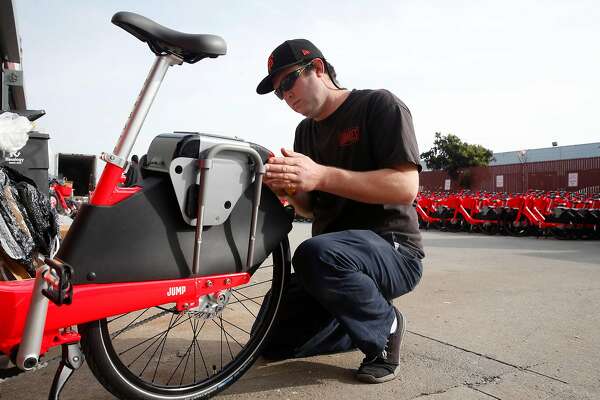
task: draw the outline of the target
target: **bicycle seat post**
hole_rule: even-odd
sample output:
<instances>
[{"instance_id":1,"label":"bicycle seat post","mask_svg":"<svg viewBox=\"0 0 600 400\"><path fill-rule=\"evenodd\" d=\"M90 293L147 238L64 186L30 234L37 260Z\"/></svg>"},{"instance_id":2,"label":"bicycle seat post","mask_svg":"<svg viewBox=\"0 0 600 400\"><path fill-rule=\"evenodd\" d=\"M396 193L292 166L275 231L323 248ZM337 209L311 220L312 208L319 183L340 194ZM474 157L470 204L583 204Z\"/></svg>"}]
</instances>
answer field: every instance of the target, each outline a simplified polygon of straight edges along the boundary
<instances>
[{"instance_id":1,"label":"bicycle seat post","mask_svg":"<svg viewBox=\"0 0 600 400\"><path fill-rule=\"evenodd\" d=\"M152 104L169 67L175 65L181 65L183 60L176 56L172 55L165 55L163 56L157 56L125 126L113 151L114 155L126 160L129 155L149 110Z\"/></svg>"},{"instance_id":2,"label":"bicycle seat post","mask_svg":"<svg viewBox=\"0 0 600 400\"><path fill-rule=\"evenodd\" d=\"M102 153L100 158L107 163L92 199L92 204L102 204L111 194L119 179L121 174L127 163L128 158L134 145L145 119L154 100L167 71L170 66L182 64L183 60L175 55L169 54L157 56L152 66L150 71L124 127L112 154Z\"/></svg>"}]
</instances>

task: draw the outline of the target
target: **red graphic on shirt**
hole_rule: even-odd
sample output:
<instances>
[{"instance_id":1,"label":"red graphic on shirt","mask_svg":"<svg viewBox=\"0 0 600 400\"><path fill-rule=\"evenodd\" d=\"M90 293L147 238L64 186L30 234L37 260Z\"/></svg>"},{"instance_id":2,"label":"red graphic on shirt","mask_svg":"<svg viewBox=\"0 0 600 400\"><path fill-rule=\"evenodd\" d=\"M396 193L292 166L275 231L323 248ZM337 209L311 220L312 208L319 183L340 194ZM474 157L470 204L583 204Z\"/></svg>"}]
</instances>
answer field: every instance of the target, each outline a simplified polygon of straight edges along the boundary
<instances>
[{"instance_id":1,"label":"red graphic on shirt","mask_svg":"<svg viewBox=\"0 0 600 400\"><path fill-rule=\"evenodd\" d=\"M312 53L309 50L303 49L301 51L304 56L306 56Z\"/></svg>"},{"instance_id":2,"label":"red graphic on shirt","mask_svg":"<svg viewBox=\"0 0 600 400\"><path fill-rule=\"evenodd\" d=\"M268 59L268 70L270 74L272 67L274 63L273 54L271 54Z\"/></svg>"},{"instance_id":3,"label":"red graphic on shirt","mask_svg":"<svg viewBox=\"0 0 600 400\"><path fill-rule=\"evenodd\" d=\"M338 135L339 145L341 146L345 146L353 144L359 141L360 137L360 131L358 127L353 127L343 131Z\"/></svg>"}]
</instances>

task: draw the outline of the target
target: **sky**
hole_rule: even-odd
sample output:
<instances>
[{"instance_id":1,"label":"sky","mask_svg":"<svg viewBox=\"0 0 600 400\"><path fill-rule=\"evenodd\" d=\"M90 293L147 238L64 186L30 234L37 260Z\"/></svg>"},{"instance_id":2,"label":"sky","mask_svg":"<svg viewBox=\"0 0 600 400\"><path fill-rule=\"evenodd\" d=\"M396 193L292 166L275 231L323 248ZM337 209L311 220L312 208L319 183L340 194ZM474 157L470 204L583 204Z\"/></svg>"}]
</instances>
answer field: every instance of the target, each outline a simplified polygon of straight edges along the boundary
<instances>
[{"instance_id":1,"label":"sky","mask_svg":"<svg viewBox=\"0 0 600 400\"><path fill-rule=\"evenodd\" d=\"M170 68L137 140L134 153L145 154L152 139L158 134L179 131L203 132L239 137L277 151L282 147L292 147L295 126L303 119L272 94L260 96L255 93L258 82L266 75L268 54L286 39L307 38L317 45L335 67L341 83L348 88L365 89L387 88L404 101L411 111L421 153L432 147L435 132L455 134L468 143L480 144L496 152L548 147L555 141L563 145L600 142L600 2L594 0L500 1L337 1L261 1L105 0L101 1L49 0L13 0L21 39L26 97L29 109L45 109L47 115L37 121L37 130L50 134L53 152L92 154L112 151L155 57L146 45L109 21L117 11L134 11L170 28L184 32L217 34L225 39L229 48L226 56Z\"/></svg>"}]
</instances>

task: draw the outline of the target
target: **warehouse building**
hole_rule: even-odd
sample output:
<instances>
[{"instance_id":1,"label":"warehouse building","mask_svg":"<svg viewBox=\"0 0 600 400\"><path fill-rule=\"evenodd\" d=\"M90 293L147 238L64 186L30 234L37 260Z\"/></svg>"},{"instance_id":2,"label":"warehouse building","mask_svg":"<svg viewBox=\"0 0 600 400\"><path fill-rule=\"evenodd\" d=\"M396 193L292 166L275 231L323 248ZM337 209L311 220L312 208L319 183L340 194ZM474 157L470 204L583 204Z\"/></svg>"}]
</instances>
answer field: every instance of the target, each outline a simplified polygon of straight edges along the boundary
<instances>
[{"instance_id":1,"label":"warehouse building","mask_svg":"<svg viewBox=\"0 0 600 400\"><path fill-rule=\"evenodd\" d=\"M425 191L454 191L462 189L481 190L492 192L501 192L520 193L530 190L559 191L578 191L584 193L600 193L600 142L566 146L554 146L546 148L494 153L494 160L486 167L472 167L460 170L457 177L451 178L445 171L430 171L424 170L420 175L420 190Z\"/></svg>"}]
</instances>

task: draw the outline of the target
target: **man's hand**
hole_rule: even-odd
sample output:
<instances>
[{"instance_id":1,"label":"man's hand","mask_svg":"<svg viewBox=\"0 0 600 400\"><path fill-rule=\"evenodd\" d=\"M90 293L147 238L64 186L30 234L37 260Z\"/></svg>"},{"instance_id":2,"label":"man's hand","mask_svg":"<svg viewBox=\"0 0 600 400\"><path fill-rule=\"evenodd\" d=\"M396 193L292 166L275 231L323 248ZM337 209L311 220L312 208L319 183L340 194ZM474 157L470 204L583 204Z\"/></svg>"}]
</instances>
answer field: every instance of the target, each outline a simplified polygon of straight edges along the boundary
<instances>
[{"instance_id":1,"label":"man's hand","mask_svg":"<svg viewBox=\"0 0 600 400\"><path fill-rule=\"evenodd\" d=\"M297 192L308 192L317 189L324 177L326 171L326 167L316 163L311 159L303 154L282 148L281 151L284 157L274 157L270 158L266 167L266 173L264 181L276 194L284 192L291 196Z\"/></svg>"},{"instance_id":2,"label":"man's hand","mask_svg":"<svg viewBox=\"0 0 600 400\"><path fill-rule=\"evenodd\" d=\"M301 153L297 153L286 149L282 149L283 157L272 157L266 165L266 173L264 181L272 190L279 194L287 193L290 197L290 201L299 197L293 195L297 193L307 201L303 202L306 210L312 210L307 198L307 192L317 190L360 202L371 204L396 204L411 205L417 193L419 181L417 166L411 163L405 163L392 167L369 171L354 171L320 165Z\"/></svg>"}]
</instances>

